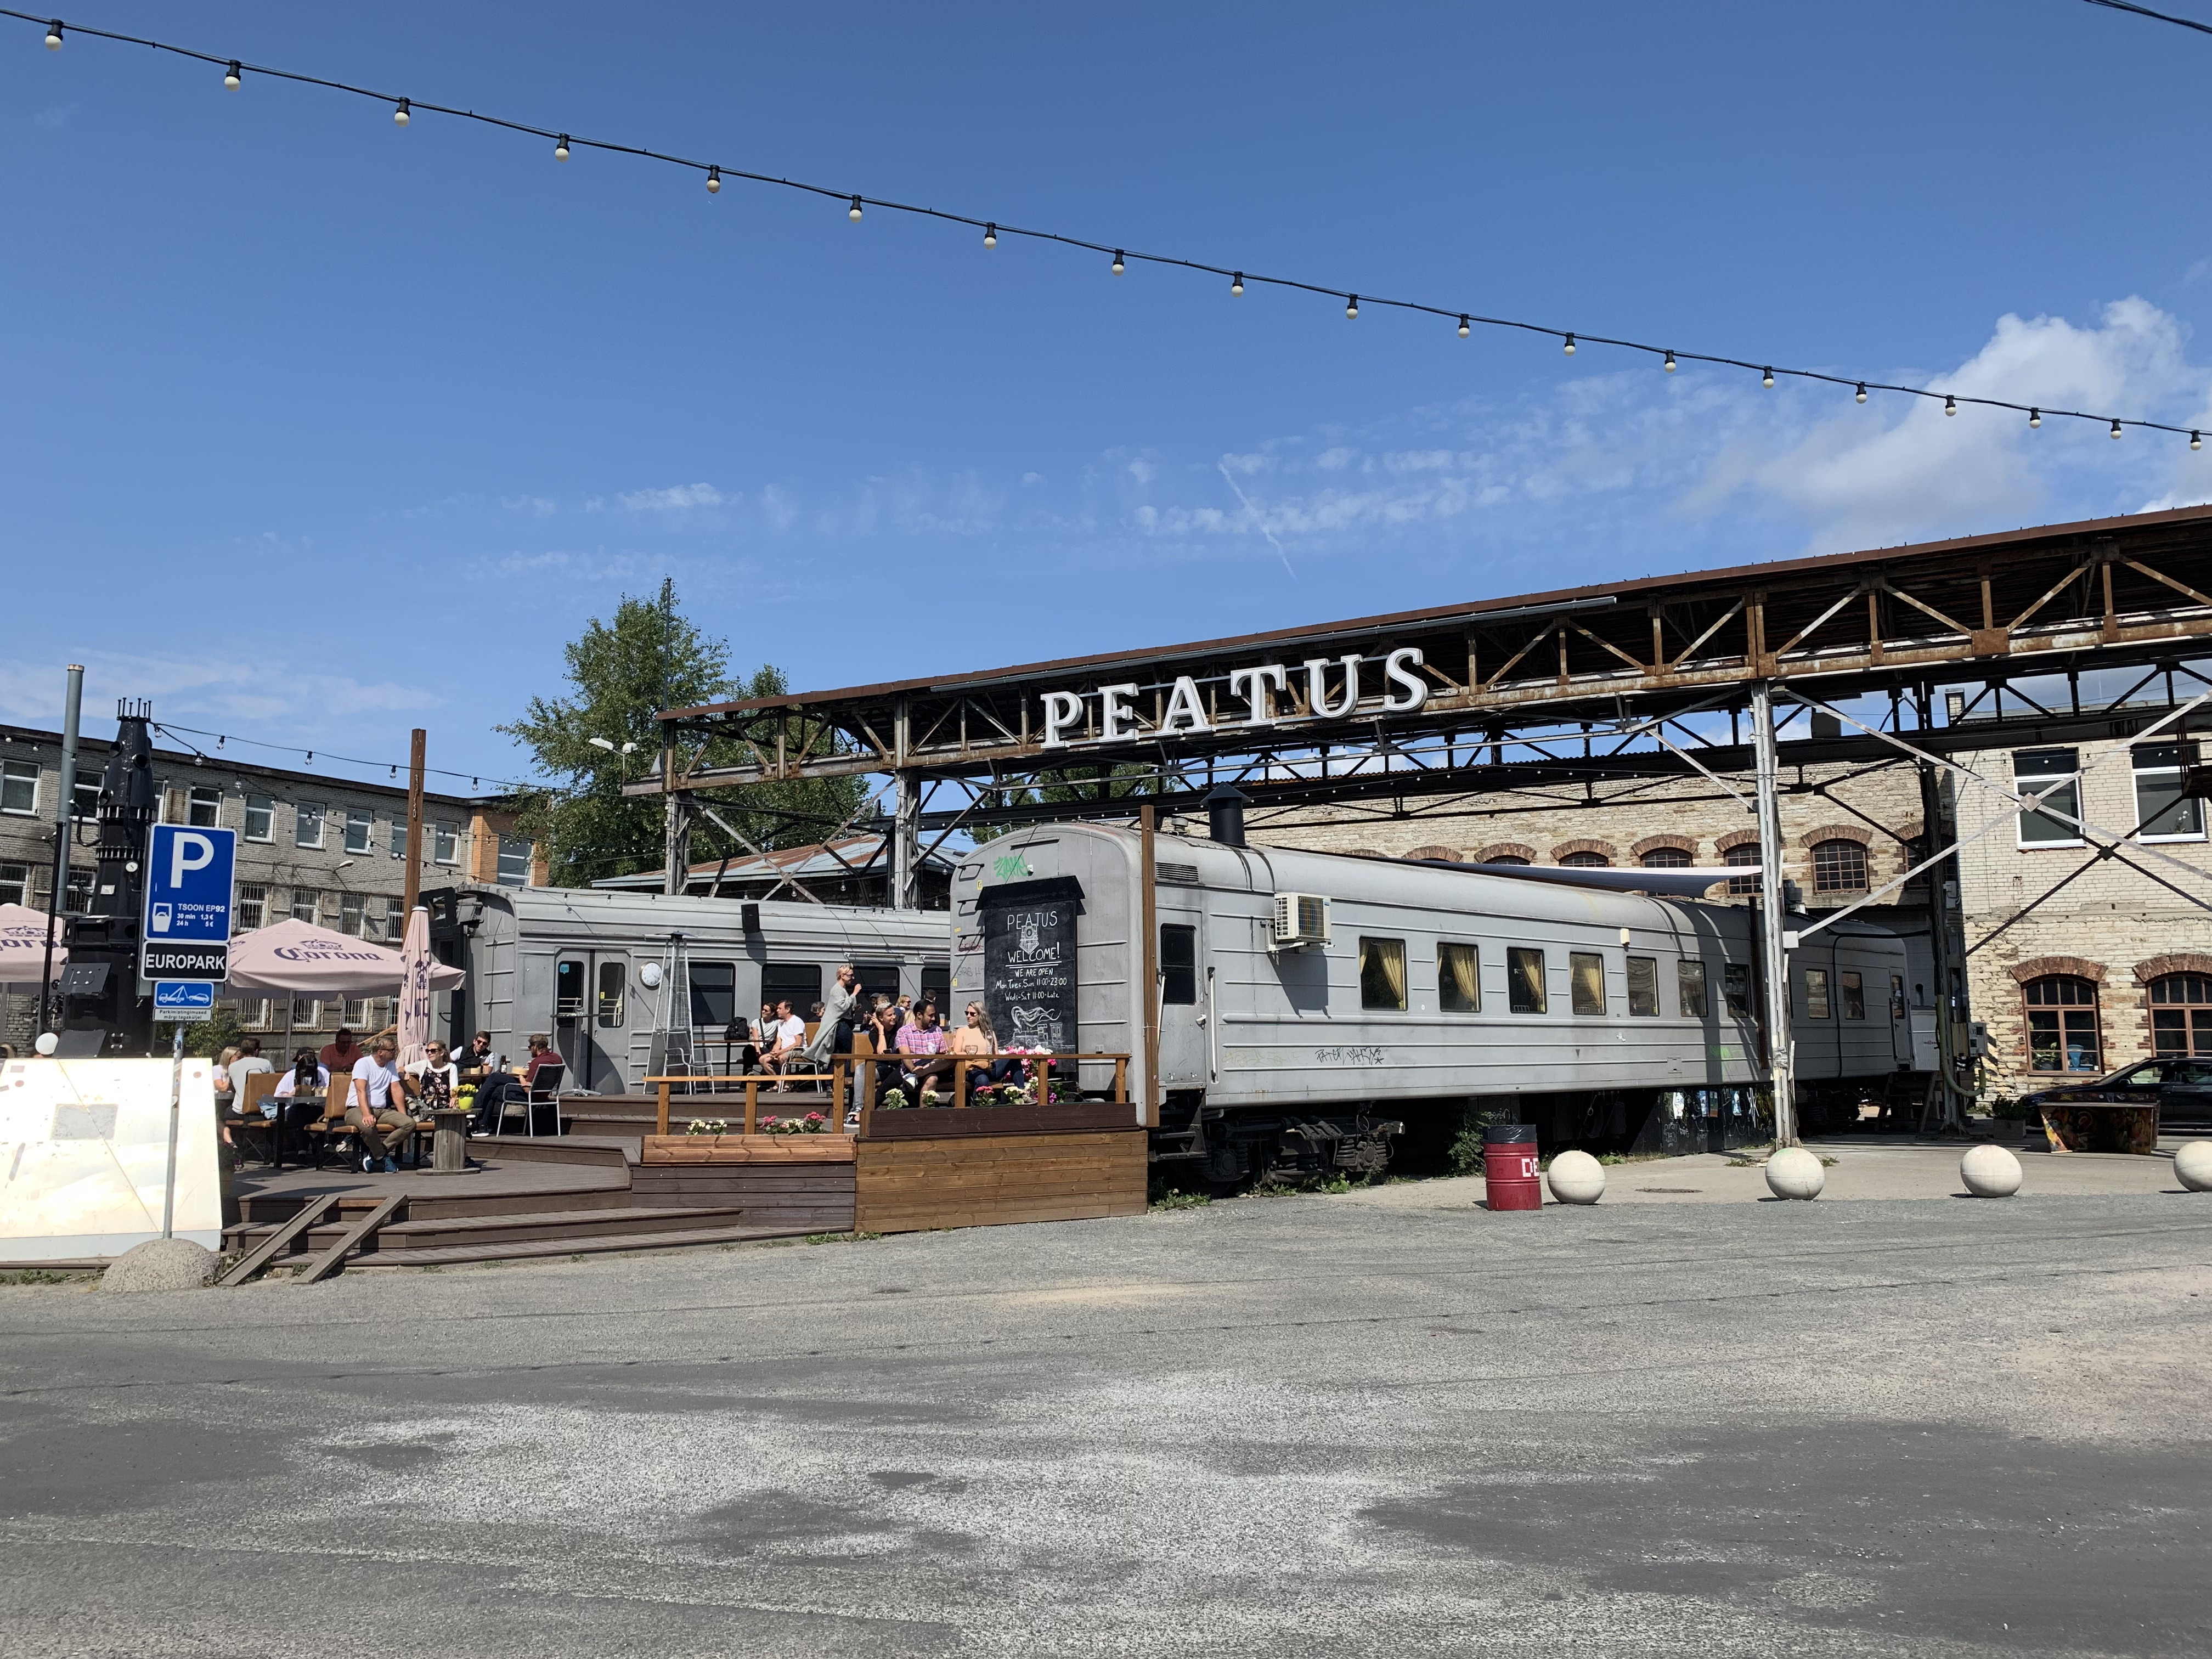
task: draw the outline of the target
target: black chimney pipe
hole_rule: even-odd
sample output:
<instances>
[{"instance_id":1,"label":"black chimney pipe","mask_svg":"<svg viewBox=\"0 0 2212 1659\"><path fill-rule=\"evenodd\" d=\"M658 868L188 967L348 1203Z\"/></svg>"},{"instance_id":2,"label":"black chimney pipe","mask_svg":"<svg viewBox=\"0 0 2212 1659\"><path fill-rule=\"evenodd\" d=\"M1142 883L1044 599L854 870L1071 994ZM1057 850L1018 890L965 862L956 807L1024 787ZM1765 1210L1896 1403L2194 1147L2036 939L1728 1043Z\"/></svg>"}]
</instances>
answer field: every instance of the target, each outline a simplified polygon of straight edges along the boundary
<instances>
[{"instance_id":1,"label":"black chimney pipe","mask_svg":"<svg viewBox=\"0 0 2212 1659\"><path fill-rule=\"evenodd\" d=\"M1214 787L1202 799L1208 813L1210 837L1224 846L1243 848L1247 844L1243 811L1249 797L1231 785L1224 782Z\"/></svg>"}]
</instances>

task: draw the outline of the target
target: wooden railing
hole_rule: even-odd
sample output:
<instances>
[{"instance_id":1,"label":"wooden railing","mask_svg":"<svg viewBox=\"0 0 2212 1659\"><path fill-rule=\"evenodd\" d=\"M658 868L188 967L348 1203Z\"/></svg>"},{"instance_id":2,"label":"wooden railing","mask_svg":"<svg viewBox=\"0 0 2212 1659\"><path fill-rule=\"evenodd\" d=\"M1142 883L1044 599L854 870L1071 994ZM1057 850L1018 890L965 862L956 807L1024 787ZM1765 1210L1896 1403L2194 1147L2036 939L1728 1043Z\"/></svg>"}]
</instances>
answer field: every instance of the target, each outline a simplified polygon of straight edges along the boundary
<instances>
[{"instance_id":1,"label":"wooden railing","mask_svg":"<svg viewBox=\"0 0 2212 1659\"><path fill-rule=\"evenodd\" d=\"M826 1073L750 1073L738 1076L652 1076L642 1080L657 1087L656 1134L669 1135L673 1087L736 1085L743 1089L744 1133L757 1133L760 1091L782 1091L795 1084L830 1084L830 1121L841 1130L849 1092L848 1080L857 1066L861 1084L860 1113L860 1133L867 1135L875 1108L878 1068L929 1056L850 1053L831 1056L831 1070ZM969 1105L969 1076L972 1069L1017 1060L1031 1073L1040 1104L1050 1099L1050 1068L1056 1064L1114 1062L1113 1103L1128 1103L1127 1068L1131 1055L1124 1052L984 1055L945 1055L953 1062L952 1106L963 1109Z\"/></svg>"}]
</instances>

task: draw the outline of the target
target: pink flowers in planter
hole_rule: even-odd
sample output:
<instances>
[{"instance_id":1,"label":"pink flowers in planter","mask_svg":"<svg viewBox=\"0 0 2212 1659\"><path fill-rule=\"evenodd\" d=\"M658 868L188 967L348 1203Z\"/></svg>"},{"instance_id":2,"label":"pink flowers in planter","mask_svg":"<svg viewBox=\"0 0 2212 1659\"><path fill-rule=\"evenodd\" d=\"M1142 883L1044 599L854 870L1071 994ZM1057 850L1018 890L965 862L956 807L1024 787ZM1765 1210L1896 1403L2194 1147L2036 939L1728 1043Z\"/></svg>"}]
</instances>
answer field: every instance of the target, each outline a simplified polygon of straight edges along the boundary
<instances>
[{"instance_id":1,"label":"pink flowers in planter","mask_svg":"<svg viewBox=\"0 0 2212 1659\"><path fill-rule=\"evenodd\" d=\"M811 1111L803 1117L779 1117L772 1115L763 1116L758 1121L758 1132L771 1134L816 1134L828 1132L830 1125L826 1115L818 1111Z\"/></svg>"}]
</instances>

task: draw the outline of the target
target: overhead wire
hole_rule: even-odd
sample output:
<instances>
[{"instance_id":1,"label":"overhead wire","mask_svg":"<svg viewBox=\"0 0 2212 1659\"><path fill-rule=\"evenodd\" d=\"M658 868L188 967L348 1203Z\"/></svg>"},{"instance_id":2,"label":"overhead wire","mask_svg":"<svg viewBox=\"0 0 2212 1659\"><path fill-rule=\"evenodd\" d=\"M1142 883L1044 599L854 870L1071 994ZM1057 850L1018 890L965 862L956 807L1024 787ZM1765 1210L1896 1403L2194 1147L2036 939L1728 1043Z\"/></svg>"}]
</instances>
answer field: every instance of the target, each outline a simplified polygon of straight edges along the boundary
<instances>
[{"instance_id":1,"label":"overhead wire","mask_svg":"<svg viewBox=\"0 0 2212 1659\"><path fill-rule=\"evenodd\" d=\"M1112 255L1112 272L1121 274L1130 262L1231 278L1235 295L1249 283L1345 301L1347 317L1357 317L1360 302L1446 320L1464 336L1472 324L1556 339L1569 356L1581 344L1609 346L1656 359L1671 374L1680 362L1735 368L1760 375L1763 385L1780 378L1851 389L1861 403L1870 390L1943 403L1948 414L1965 404L2037 416L2087 421L2109 426L2114 437L2128 427L2197 439L2198 430L2162 422L1948 392L1825 371L1772 366L1765 361L1670 348L1412 300L1390 298L1172 255L921 205L673 154L385 92L324 76L251 63L174 44L1 7L0 15L47 28L46 46L57 50L71 34L143 46L224 70L224 85L236 88L245 76L257 76L357 96L391 107L399 125L403 117L432 112L554 142L556 159L565 161L574 149L586 149L651 161L693 171L705 177L711 192L730 179L776 186L847 204L848 219L860 223L867 207L982 230L988 247L1005 236ZM2117 0L2089 2L2212 33L2212 28Z\"/></svg>"}]
</instances>

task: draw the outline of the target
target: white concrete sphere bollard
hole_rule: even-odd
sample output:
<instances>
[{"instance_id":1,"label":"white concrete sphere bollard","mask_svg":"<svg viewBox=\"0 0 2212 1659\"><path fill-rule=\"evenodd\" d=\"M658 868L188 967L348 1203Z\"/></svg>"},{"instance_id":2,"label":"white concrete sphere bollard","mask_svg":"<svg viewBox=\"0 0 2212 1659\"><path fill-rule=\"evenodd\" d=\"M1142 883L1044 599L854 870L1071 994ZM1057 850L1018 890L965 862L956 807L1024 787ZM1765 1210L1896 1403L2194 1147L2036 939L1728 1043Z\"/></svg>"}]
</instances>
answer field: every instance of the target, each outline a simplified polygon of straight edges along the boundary
<instances>
[{"instance_id":1,"label":"white concrete sphere bollard","mask_svg":"<svg viewBox=\"0 0 2212 1659\"><path fill-rule=\"evenodd\" d=\"M1598 1202L1607 1183L1604 1168L1595 1157L1584 1152L1571 1150L1555 1155L1547 1171L1547 1180L1553 1200L1563 1204L1590 1205Z\"/></svg>"},{"instance_id":2,"label":"white concrete sphere bollard","mask_svg":"<svg viewBox=\"0 0 2212 1659\"><path fill-rule=\"evenodd\" d=\"M2177 1177L2186 1189L2197 1192L2212 1191L2212 1141L2191 1140L2183 1144L2175 1153L2173 1165Z\"/></svg>"},{"instance_id":3,"label":"white concrete sphere bollard","mask_svg":"<svg viewBox=\"0 0 2212 1659\"><path fill-rule=\"evenodd\" d=\"M1820 1194L1825 1184L1825 1170L1817 1156L1802 1147L1786 1147L1775 1151L1765 1165L1765 1182L1774 1196L1788 1200L1814 1200Z\"/></svg>"},{"instance_id":4,"label":"white concrete sphere bollard","mask_svg":"<svg viewBox=\"0 0 2212 1659\"><path fill-rule=\"evenodd\" d=\"M1997 1198L2012 1196L2019 1191L2023 1179L2021 1163L2011 1151L1992 1143L1972 1147L1961 1158L1960 1178L1970 1193L1976 1197Z\"/></svg>"},{"instance_id":5,"label":"white concrete sphere bollard","mask_svg":"<svg viewBox=\"0 0 2212 1659\"><path fill-rule=\"evenodd\" d=\"M112 1292L135 1292L200 1289L212 1276L218 1261L217 1255L188 1239L151 1239L132 1247L113 1261L102 1275L101 1289Z\"/></svg>"}]
</instances>

